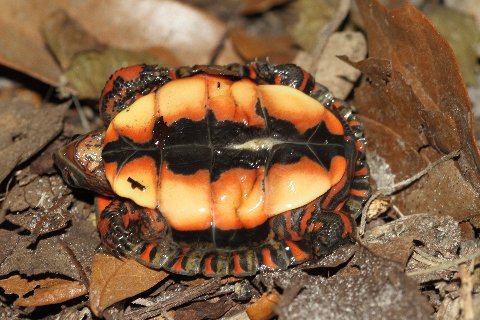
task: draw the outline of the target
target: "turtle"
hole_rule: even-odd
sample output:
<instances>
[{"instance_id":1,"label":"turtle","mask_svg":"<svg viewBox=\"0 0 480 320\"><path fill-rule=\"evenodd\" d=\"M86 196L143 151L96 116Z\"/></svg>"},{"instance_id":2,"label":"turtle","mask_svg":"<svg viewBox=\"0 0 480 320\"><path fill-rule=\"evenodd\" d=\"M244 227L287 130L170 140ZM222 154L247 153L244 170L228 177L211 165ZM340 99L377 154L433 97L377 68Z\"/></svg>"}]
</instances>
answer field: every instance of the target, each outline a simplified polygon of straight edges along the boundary
<instances>
[{"instance_id":1,"label":"turtle","mask_svg":"<svg viewBox=\"0 0 480 320\"><path fill-rule=\"evenodd\" d=\"M136 65L116 70L106 83L99 101L99 113L106 127L75 138L56 152L55 161L66 182L73 187L88 189L100 194L96 203L98 231L104 248L118 257L132 258L149 267L191 276L203 274L208 277L236 276L241 277L253 275L260 271L279 270L328 255L341 245L353 241L355 221L370 193L368 167L365 160L366 141L362 124L345 101L337 98L324 86L316 82L313 76L297 65L255 61L247 64L211 65L171 68L154 65Z\"/></svg>"}]
</instances>

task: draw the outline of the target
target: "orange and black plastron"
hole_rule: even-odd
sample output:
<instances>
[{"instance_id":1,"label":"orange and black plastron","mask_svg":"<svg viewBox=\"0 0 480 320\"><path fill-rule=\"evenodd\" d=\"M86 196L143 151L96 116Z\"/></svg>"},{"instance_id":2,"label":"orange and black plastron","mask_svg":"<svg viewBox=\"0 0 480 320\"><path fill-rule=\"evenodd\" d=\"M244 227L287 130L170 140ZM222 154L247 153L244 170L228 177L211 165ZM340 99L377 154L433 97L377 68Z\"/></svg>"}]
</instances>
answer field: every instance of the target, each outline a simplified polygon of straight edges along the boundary
<instances>
[{"instance_id":1,"label":"orange and black plastron","mask_svg":"<svg viewBox=\"0 0 480 320\"><path fill-rule=\"evenodd\" d=\"M107 127L103 139L102 156L106 179L116 197L100 213L99 226L104 243L118 254L131 256L152 267L163 268L181 274L203 274L210 276L255 274L259 269L281 269L330 252L340 244L348 241L353 229L351 216L356 214L369 193L367 168L364 162L364 147L363 128L346 104L332 97L326 88L316 83L311 75L295 65L271 65L267 63L253 63L248 65L210 66L195 66L191 68L169 69L156 66L135 66L117 71L106 84L99 106Z\"/></svg>"}]
</instances>

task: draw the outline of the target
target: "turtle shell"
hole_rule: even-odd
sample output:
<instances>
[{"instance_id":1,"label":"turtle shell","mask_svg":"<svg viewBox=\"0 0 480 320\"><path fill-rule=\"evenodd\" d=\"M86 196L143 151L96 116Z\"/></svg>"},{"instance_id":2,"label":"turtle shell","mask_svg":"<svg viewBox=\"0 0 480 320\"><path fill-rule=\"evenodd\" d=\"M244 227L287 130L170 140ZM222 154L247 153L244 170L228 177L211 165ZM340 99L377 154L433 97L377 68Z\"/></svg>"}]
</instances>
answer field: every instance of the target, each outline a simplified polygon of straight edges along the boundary
<instances>
[{"instance_id":1,"label":"turtle shell","mask_svg":"<svg viewBox=\"0 0 480 320\"><path fill-rule=\"evenodd\" d=\"M140 98L114 118L106 131L102 155L108 181L117 195L130 199L140 206L153 209L158 207L171 227L180 231L197 231L211 229L227 230L258 227L273 216L305 205L323 195L346 174L347 164L346 157L354 157L354 141L344 141L345 130L340 120L317 100L291 87L278 85L258 85L246 78L236 81L214 75L197 75L192 77L170 81L156 91Z\"/></svg>"},{"instance_id":2,"label":"turtle shell","mask_svg":"<svg viewBox=\"0 0 480 320\"><path fill-rule=\"evenodd\" d=\"M351 216L357 215L369 194L368 169L364 161L365 142L362 126L348 106L315 81L311 75L295 65L274 65L256 62L247 65L211 66L198 66L173 69L142 65L119 70L107 82L100 101L100 112L107 127L105 131L96 131L79 138L59 151L56 161L66 180L74 186L95 190L105 196L98 201L98 229L104 246L117 255L132 257L153 268L164 268L173 272L190 275L202 273L208 276L251 275L262 269L281 269L327 254L349 240L354 228Z\"/></svg>"}]
</instances>

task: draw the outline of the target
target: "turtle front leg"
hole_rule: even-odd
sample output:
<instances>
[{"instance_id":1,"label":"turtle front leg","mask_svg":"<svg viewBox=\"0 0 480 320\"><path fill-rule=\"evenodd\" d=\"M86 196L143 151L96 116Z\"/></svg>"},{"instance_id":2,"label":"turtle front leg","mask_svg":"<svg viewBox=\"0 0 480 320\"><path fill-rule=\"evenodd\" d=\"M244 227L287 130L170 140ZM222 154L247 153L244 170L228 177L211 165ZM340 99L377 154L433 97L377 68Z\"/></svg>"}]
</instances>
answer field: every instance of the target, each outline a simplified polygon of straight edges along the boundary
<instances>
[{"instance_id":1,"label":"turtle front leg","mask_svg":"<svg viewBox=\"0 0 480 320\"><path fill-rule=\"evenodd\" d=\"M311 258L311 256L320 257L327 255L343 244L351 241L351 235L353 231L353 222L351 216L339 210L330 211L322 210L317 202L313 202L304 207L288 211L273 218L270 223L272 230L276 235L277 239L289 247L289 253L292 264L298 264Z\"/></svg>"},{"instance_id":2,"label":"turtle front leg","mask_svg":"<svg viewBox=\"0 0 480 320\"><path fill-rule=\"evenodd\" d=\"M161 67L157 65L135 65L117 70L111 76L107 82L101 94L99 105L99 113L107 127L110 122L118 113L126 108L130 105L137 99L157 89L166 83L176 78L176 70L174 69Z\"/></svg>"},{"instance_id":3,"label":"turtle front leg","mask_svg":"<svg viewBox=\"0 0 480 320\"><path fill-rule=\"evenodd\" d=\"M112 253L118 256L130 257L138 261L143 264L153 268L161 268L172 259L178 256L181 250L172 240L169 228L163 216L156 210L140 207L131 201L124 199L115 199L111 201L104 198L100 198L97 203L98 209L98 228L102 242Z\"/></svg>"}]
</instances>

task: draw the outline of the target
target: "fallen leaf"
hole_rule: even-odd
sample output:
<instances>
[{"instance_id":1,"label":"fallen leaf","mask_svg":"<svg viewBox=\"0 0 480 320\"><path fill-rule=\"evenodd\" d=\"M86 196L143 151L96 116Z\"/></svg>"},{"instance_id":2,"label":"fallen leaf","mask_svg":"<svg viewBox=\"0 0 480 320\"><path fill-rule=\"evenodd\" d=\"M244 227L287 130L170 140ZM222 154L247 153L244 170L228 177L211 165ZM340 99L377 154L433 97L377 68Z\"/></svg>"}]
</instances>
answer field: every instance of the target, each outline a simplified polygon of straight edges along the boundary
<instances>
[{"instance_id":1,"label":"fallen leaf","mask_svg":"<svg viewBox=\"0 0 480 320\"><path fill-rule=\"evenodd\" d=\"M293 39L289 36L285 34L281 35L271 35L267 34L261 35L251 35L241 29L236 29L230 32L230 37L234 47L243 59L248 61L252 61L256 59L265 59L268 57L272 63L286 63L292 60L295 54L293 47Z\"/></svg>"},{"instance_id":2,"label":"fallen leaf","mask_svg":"<svg viewBox=\"0 0 480 320\"><path fill-rule=\"evenodd\" d=\"M90 306L95 315L100 316L105 309L115 303L138 294L154 286L168 276L167 272L160 270L155 270L142 265L135 261L130 259L121 260L113 256L100 253L94 256L92 267L92 273L89 290L90 300Z\"/></svg>"},{"instance_id":3,"label":"fallen leaf","mask_svg":"<svg viewBox=\"0 0 480 320\"><path fill-rule=\"evenodd\" d=\"M467 85L476 85L476 74L475 69L477 65L477 49L480 44L480 30L477 29L477 25L474 18L469 14L463 13L452 8L441 6L435 6L433 10L427 12L428 16L439 32L446 38L453 49L457 58L462 74L463 78Z\"/></svg>"},{"instance_id":4,"label":"fallen leaf","mask_svg":"<svg viewBox=\"0 0 480 320\"><path fill-rule=\"evenodd\" d=\"M4 289L6 294L15 294L19 296L14 302L15 305L25 307L35 307L61 303L87 294L87 289L83 284L77 281L55 278L47 278L39 280L28 280L23 278L18 275L15 275L5 279L0 280L0 286ZM33 294L26 296L26 295L31 292Z\"/></svg>"},{"instance_id":5,"label":"fallen leaf","mask_svg":"<svg viewBox=\"0 0 480 320\"><path fill-rule=\"evenodd\" d=\"M434 28L427 18L410 4L398 9L388 10L376 1L358 0L357 3L364 20L369 46L369 58L356 64L369 79L365 84L355 91L355 105L365 121L367 139L369 144L367 152L372 156L383 158L390 167L396 182L411 176L444 154L459 149L461 154L456 165L449 162L432 170L430 174L417 183L397 195L393 203L405 214L428 212L433 214L450 215L459 220L472 217L480 212L480 157L473 135L470 103L453 52L447 43ZM391 147L394 142L395 148Z\"/></svg>"},{"instance_id":6,"label":"fallen leaf","mask_svg":"<svg viewBox=\"0 0 480 320\"><path fill-rule=\"evenodd\" d=\"M70 18L67 13L62 10L59 10L52 13L41 27L42 34L46 43L63 70L68 68L74 56L80 52L93 50L98 51L104 49L104 46L99 43L95 38L81 27L78 22Z\"/></svg>"},{"instance_id":7,"label":"fallen leaf","mask_svg":"<svg viewBox=\"0 0 480 320\"><path fill-rule=\"evenodd\" d=\"M60 275L84 282L88 281L88 271L91 265L93 255L100 242L95 225L87 220L84 221L76 221L60 236L53 236L39 239L33 246L29 236L20 236L12 231L3 231L0 235L6 238L0 238L8 243L10 252L0 264L0 276L4 276L16 272L29 276L45 274L56 274ZM74 215L77 213L73 210Z\"/></svg>"},{"instance_id":8,"label":"fallen leaf","mask_svg":"<svg viewBox=\"0 0 480 320\"><path fill-rule=\"evenodd\" d=\"M64 114L67 109L69 103L57 106L50 105L46 105L39 109L34 109L31 105L24 102L20 102L10 101L11 102L0 101L0 113L2 116L0 119L0 126L2 129L0 132L0 157L2 161L0 165L0 181L3 181L15 167L23 163L36 153L55 137L62 129L62 123Z\"/></svg>"},{"instance_id":9,"label":"fallen leaf","mask_svg":"<svg viewBox=\"0 0 480 320\"><path fill-rule=\"evenodd\" d=\"M55 86L62 84L61 79L62 73L59 66L45 44L41 32L41 27L53 12L62 10L74 19L88 33L95 36L101 44L129 51L139 51L162 47L174 52L181 64L204 64L208 63L226 31L225 24L214 17L195 8L178 2L165 0L144 0L133 3L127 0L118 1L114 0L100 1L89 0L80 2L60 0L50 1L48 5L40 0L14 2L5 0L0 0L0 63Z\"/></svg>"},{"instance_id":10,"label":"fallen leaf","mask_svg":"<svg viewBox=\"0 0 480 320\"><path fill-rule=\"evenodd\" d=\"M295 3L294 7L298 17L290 32L297 43L301 45L306 51L311 51L316 46L318 33L334 16L340 2L339 1L319 0L300 0Z\"/></svg>"},{"instance_id":11,"label":"fallen leaf","mask_svg":"<svg viewBox=\"0 0 480 320\"><path fill-rule=\"evenodd\" d=\"M450 217L442 217L426 214L420 214L416 215L411 215L368 230L364 239L364 244L376 255L395 262L399 263L402 267L406 267L408 261L411 256L414 245L414 241L419 241L422 245L422 249L443 257L456 257L456 252L460 243L460 230L457 222Z\"/></svg>"}]
</instances>

